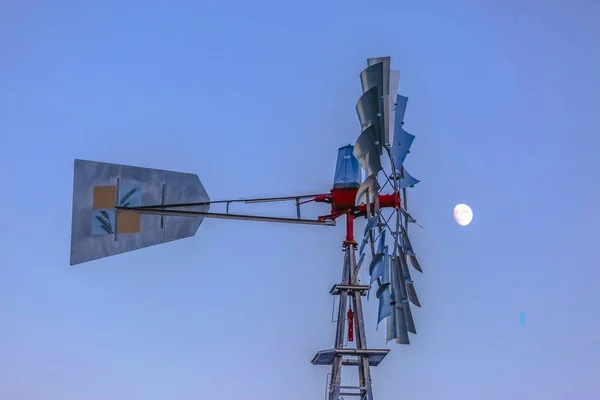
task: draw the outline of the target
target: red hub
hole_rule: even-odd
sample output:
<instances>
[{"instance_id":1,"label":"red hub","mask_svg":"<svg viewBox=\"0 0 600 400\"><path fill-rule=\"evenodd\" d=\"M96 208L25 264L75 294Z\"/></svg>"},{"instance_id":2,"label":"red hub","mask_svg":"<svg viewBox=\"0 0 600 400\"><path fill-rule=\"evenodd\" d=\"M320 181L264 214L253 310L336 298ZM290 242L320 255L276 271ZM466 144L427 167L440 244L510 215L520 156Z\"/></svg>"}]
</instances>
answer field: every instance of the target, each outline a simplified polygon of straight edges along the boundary
<instances>
[{"instance_id":1,"label":"red hub","mask_svg":"<svg viewBox=\"0 0 600 400\"><path fill-rule=\"evenodd\" d=\"M358 188L338 188L331 190L330 194L324 194L316 196L312 201L331 204L331 215L319 216L319 220L335 220L343 215L347 215L347 226L346 239L344 243L349 244L356 244L353 235L353 222L355 217L366 213L367 204L356 206L355 201L358 190ZM378 195L379 208L389 208L400 209L401 201L398 191L394 193L385 195ZM370 203L371 213L375 212L375 202Z\"/></svg>"}]
</instances>

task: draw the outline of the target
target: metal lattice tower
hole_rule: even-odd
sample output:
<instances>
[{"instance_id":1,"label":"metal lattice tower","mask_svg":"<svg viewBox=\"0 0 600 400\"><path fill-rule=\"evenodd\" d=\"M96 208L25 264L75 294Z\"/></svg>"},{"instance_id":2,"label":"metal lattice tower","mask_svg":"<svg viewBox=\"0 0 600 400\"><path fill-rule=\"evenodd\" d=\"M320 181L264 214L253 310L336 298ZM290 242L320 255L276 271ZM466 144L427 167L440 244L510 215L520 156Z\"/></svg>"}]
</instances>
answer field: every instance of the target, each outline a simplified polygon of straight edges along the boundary
<instances>
[{"instance_id":1,"label":"metal lattice tower","mask_svg":"<svg viewBox=\"0 0 600 400\"><path fill-rule=\"evenodd\" d=\"M362 303L362 298L369 290L371 286L359 284L359 270L362 263L357 263L356 257L357 245L352 238L353 223L350 216L347 226L347 239L344 243L344 262L342 272L341 282L333 286L329 293L338 298L337 320L334 348L330 350L319 351L312 360L313 365L331 365L331 372L327 396L327 400L337 400L345 396L355 396L363 400L373 400L373 395L371 379L370 366L377 366L388 353L389 349L369 349L367 344ZM359 386L342 386L342 374L344 367L357 367ZM351 341L355 341L355 347L348 347L344 345L346 337Z\"/></svg>"}]
</instances>

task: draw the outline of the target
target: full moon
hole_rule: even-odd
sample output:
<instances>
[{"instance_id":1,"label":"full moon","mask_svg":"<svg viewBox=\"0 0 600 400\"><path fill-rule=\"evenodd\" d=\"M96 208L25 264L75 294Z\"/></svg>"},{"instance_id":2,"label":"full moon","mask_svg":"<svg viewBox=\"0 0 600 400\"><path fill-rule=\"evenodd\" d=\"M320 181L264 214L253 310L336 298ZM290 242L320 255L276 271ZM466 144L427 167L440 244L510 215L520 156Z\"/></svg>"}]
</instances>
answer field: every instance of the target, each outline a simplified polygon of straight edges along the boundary
<instances>
[{"instance_id":1,"label":"full moon","mask_svg":"<svg viewBox=\"0 0 600 400\"><path fill-rule=\"evenodd\" d=\"M471 209L468 205L464 204L457 204L454 209L454 217L457 223L462 226L466 226L470 224L473 218L473 213Z\"/></svg>"}]
</instances>

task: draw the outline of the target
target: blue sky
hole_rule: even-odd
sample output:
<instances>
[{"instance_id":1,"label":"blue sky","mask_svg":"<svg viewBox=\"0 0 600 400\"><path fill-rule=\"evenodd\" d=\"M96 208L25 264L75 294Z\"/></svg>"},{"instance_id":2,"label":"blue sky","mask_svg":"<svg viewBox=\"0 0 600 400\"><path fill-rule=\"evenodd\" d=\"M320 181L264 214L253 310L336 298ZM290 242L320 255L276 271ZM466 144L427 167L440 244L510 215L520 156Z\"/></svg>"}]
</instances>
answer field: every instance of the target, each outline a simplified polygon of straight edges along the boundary
<instances>
[{"instance_id":1,"label":"blue sky","mask_svg":"<svg viewBox=\"0 0 600 400\"><path fill-rule=\"evenodd\" d=\"M333 346L332 301L328 291L341 276L343 225L334 228L207 220L192 238L69 268L69 246L73 158L78 158L198 173L212 199L327 192L331 187L338 147L356 141L359 127L354 107L361 93L359 75L369 57L388 55L401 74L400 93L409 97L405 129L417 137L405 165L422 182L410 193L409 208L426 229L410 231L425 273L414 277L423 308L414 311L418 333L409 347L390 344L391 354L373 373L375 398L448 399L597 399L600 391L596 373L600 367L600 285L596 233L600 221L598 201L600 90L599 6L591 1L411 2L301 2L147 2L4 1L0 18L0 133L3 227L0 233L0 398L20 400L231 399L291 400L324 397L327 368L309 364L316 351ZM376 301L366 305L369 345L384 347L384 332L375 331ZM476 213L472 224L464 229L452 221L453 206L464 201ZM240 207L235 211L294 216L294 208ZM328 211L317 207L306 212L317 215Z\"/></svg>"}]
</instances>

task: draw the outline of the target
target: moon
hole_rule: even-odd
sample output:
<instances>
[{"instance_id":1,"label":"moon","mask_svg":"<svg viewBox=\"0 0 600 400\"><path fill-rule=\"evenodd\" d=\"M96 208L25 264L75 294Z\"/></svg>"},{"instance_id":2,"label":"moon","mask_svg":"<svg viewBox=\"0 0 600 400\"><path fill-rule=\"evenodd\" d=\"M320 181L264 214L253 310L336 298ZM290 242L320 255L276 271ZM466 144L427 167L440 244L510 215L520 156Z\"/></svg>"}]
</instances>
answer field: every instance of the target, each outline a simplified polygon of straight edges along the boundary
<instances>
[{"instance_id":1,"label":"moon","mask_svg":"<svg viewBox=\"0 0 600 400\"><path fill-rule=\"evenodd\" d=\"M457 223L462 226L466 226L470 224L473 218L473 213L471 209L468 205L464 204L457 204L454 209L454 217Z\"/></svg>"}]
</instances>

